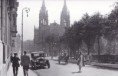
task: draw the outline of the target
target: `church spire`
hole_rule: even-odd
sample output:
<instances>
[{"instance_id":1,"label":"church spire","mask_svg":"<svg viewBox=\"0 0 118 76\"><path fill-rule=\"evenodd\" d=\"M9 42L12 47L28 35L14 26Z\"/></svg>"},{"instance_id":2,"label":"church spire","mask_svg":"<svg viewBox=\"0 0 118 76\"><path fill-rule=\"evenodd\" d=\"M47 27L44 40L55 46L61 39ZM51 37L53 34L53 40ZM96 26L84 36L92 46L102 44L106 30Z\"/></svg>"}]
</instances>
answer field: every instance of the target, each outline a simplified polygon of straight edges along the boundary
<instances>
[{"instance_id":1,"label":"church spire","mask_svg":"<svg viewBox=\"0 0 118 76\"><path fill-rule=\"evenodd\" d=\"M45 0L43 0L42 3L42 7L41 8L42 10L46 10L45 4Z\"/></svg>"},{"instance_id":2,"label":"church spire","mask_svg":"<svg viewBox=\"0 0 118 76\"><path fill-rule=\"evenodd\" d=\"M64 0L64 7L66 7L67 9L66 0Z\"/></svg>"},{"instance_id":3,"label":"church spire","mask_svg":"<svg viewBox=\"0 0 118 76\"><path fill-rule=\"evenodd\" d=\"M63 6L60 19L61 19L60 22L61 25L65 27L69 27L70 25L70 16L69 12L67 8L66 0L64 0L64 6Z\"/></svg>"},{"instance_id":4,"label":"church spire","mask_svg":"<svg viewBox=\"0 0 118 76\"><path fill-rule=\"evenodd\" d=\"M62 11L62 12L66 11L64 12L67 13L67 7L66 0L64 0L64 5Z\"/></svg>"},{"instance_id":5,"label":"church spire","mask_svg":"<svg viewBox=\"0 0 118 76\"><path fill-rule=\"evenodd\" d=\"M42 7L45 7L45 0L43 0L42 5Z\"/></svg>"}]
</instances>

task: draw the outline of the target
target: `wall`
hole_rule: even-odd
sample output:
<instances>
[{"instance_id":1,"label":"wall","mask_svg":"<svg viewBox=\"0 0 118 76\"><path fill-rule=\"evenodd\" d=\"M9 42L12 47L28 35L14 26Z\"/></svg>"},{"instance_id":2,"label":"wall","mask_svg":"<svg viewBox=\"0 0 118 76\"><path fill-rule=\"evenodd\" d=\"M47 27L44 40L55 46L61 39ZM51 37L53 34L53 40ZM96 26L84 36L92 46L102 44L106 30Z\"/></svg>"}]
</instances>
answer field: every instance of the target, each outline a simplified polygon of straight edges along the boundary
<instances>
[{"instance_id":1,"label":"wall","mask_svg":"<svg viewBox=\"0 0 118 76\"><path fill-rule=\"evenodd\" d=\"M15 27L13 23L15 22L16 18L12 20L10 19L14 17L10 14L18 12L17 11L17 10L12 12L13 8L17 9L17 2L16 1L18 0L0 0L0 76L6 76L7 74L8 68L9 70L10 60L10 55L12 51L11 47L12 49L12 47L11 43L13 42L11 42L13 37L12 34L16 34L17 32L16 25L15 23ZM15 31L11 28L14 27L15 29ZM13 3L11 6L10 3Z\"/></svg>"}]
</instances>

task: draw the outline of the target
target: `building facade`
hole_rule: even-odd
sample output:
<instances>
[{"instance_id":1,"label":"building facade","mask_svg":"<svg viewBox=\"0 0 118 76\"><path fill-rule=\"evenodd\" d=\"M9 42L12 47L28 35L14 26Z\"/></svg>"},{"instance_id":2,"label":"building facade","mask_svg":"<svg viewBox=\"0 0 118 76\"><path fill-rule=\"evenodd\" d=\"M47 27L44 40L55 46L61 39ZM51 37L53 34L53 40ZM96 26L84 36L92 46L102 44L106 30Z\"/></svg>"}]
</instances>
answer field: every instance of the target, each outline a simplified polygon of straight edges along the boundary
<instances>
[{"instance_id":1,"label":"building facade","mask_svg":"<svg viewBox=\"0 0 118 76\"><path fill-rule=\"evenodd\" d=\"M0 76L6 76L6 73L9 67L10 59L10 55L12 51L12 47L14 43L14 41L13 43L14 37L16 37L17 29L16 20L17 22L17 10L18 4L17 0L11 0L13 1L9 0L0 0Z\"/></svg>"},{"instance_id":2,"label":"building facade","mask_svg":"<svg viewBox=\"0 0 118 76\"><path fill-rule=\"evenodd\" d=\"M50 35L54 35L61 36L64 34L65 30L65 28L71 27L70 26L70 16L67 8L66 1L67 0L64 0L64 6L63 6L60 18L60 24L57 24L54 20L54 23L50 23L49 25L48 21L49 23L48 18L48 11L46 10L45 1L44 0L42 1L42 5L39 15L39 28L35 28L34 26L34 42L35 50L39 51L42 50L44 51L49 49L50 48L46 46L48 46L46 43L46 38L50 36Z\"/></svg>"},{"instance_id":3,"label":"building facade","mask_svg":"<svg viewBox=\"0 0 118 76\"><path fill-rule=\"evenodd\" d=\"M12 48L12 52L19 53L21 50L21 38L20 34L17 34L16 37L13 38L12 43L13 41Z\"/></svg>"}]
</instances>

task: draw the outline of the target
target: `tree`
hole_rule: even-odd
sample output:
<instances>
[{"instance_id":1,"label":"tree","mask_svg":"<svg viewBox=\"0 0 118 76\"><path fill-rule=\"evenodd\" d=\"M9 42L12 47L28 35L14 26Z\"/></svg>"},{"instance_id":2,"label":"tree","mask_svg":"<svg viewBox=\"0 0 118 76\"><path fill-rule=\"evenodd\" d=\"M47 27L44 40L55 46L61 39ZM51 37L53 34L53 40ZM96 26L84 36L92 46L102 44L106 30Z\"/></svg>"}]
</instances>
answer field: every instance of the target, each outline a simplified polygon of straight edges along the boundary
<instances>
[{"instance_id":1,"label":"tree","mask_svg":"<svg viewBox=\"0 0 118 76\"><path fill-rule=\"evenodd\" d=\"M96 42L97 42L98 46L97 47L97 52L99 56L101 53L101 45L100 47L101 43L100 40L103 36L107 41L109 45L108 49L111 50L110 46L111 47L114 47L112 46L111 46L111 42L116 41L118 32L118 2L117 5L113 11L112 9L112 12L107 16L109 17L105 17L99 13L95 13L94 15L90 16L86 13L82 18L81 20L74 23L65 33L61 39L62 42L71 49L71 52L75 54L77 49L78 51L81 45L83 40L86 44L88 49L88 54L89 54L94 51L91 50ZM105 48L104 46L103 48Z\"/></svg>"},{"instance_id":2,"label":"tree","mask_svg":"<svg viewBox=\"0 0 118 76\"><path fill-rule=\"evenodd\" d=\"M110 54L115 50L115 46L114 48L116 42L118 31L118 16L117 18L118 14L118 3L108 16L108 18L106 18L105 24L104 29L105 27L105 32L104 35L106 40L107 38L108 44L107 53ZM111 45L114 43L114 46Z\"/></svg>"},{"instance_id":3,"label":"tree","mask_svg":"<svg viewBox=\"0 0 118 76\"><path fill-rule=\"evenodd\" d=\"M91 19L91 18L87 13L82 17L81 21L84 25L84 35L83 39L87 46L88 50L88 56L90 54L91 50L90 49L92 48L95 41L96 34L95 36L94 31L94 30L90 23Z\"/></svg>"},{"instance_id":4,"label":"tree","mask_svg":"<svg viewBox=\"0 0 118 76\"><path fill-rule=\"evenodd\" d=\"M92 16L91 16L90 20L90 24L91 30L93 30L92 34L93 33L92 37L93 35L94 37L92 38L97 38L98 48L98 55L100 55L100 39L103 33L103 19L102 15L99 14L101 13L97 13L95 14ZM94 36L94 35L95 35L96 36Z\"/></svg>"},{"instance_id":5,"label":"tree","mask_svg":"<svg viewBox=\"0 0 118 76\"><path fill-rule=\"evenodd\" d=\"M75 57L76 51L77 49L79 51L80 46L82 42L83 32L82 33L83 29L83 23L79 22L75 22L72 26L72 27L68 29L65 33L62 38L63 43L68 47L69 47L71 51L70 51L72 56L73 54Z\"/></svg>"}]
</instances>

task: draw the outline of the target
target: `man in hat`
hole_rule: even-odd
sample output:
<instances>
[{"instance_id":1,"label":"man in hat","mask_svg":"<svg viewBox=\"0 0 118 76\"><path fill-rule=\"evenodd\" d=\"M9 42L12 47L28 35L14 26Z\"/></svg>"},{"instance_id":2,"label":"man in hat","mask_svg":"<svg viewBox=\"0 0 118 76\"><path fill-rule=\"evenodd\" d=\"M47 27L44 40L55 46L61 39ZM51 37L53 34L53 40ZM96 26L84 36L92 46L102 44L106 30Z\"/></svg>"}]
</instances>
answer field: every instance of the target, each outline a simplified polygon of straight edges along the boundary
<instances>
[{"instance_id":1,"label":"man in hat","mask_svg":"<svg viewBox=\"0 0 118 76\"><path fill-rule=\"evenodd\" d=\"M24 54L25 55L21 56L21 65L23 66L24 76L26 76L27 75L28 76L28 71L30 62L30 57L28 56L26 51L24 51Z\"/></svg>"},{"instance_id":2,"label":"man in hat","mask_svg":"<svg viewBox=\"0 0 118 76\"><path fill-rule=\"evenodd\" d=\"M14 76L17 76L18 72L19 62L20 59L17 57L17 53L14 53L14 57L11 58L12 65L13 69L13 72Z\"/></svg>"}]
</instances>

